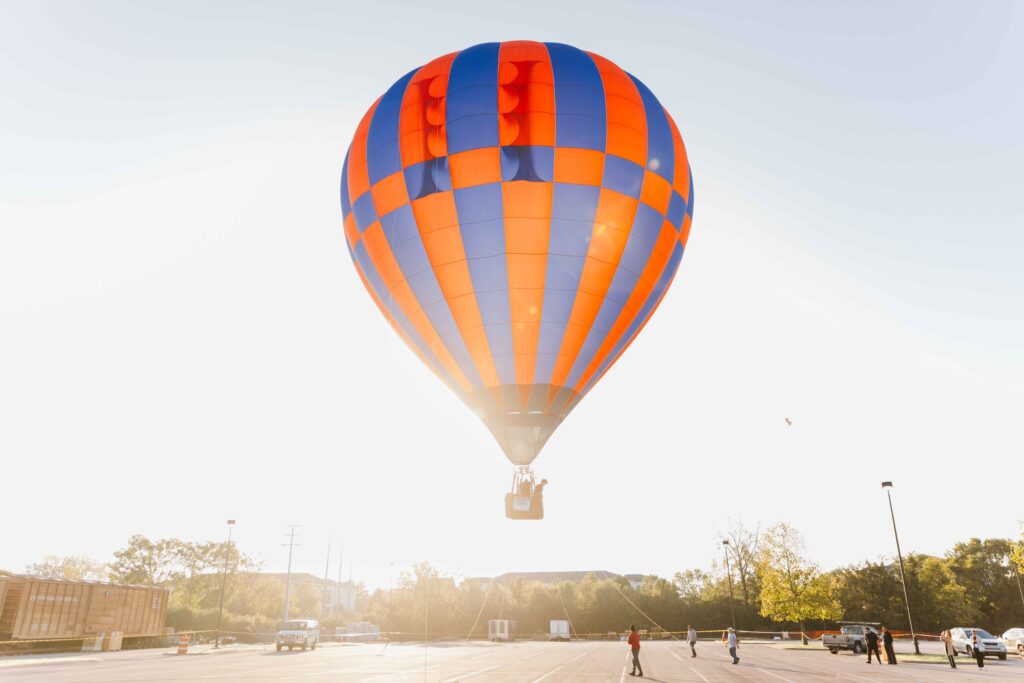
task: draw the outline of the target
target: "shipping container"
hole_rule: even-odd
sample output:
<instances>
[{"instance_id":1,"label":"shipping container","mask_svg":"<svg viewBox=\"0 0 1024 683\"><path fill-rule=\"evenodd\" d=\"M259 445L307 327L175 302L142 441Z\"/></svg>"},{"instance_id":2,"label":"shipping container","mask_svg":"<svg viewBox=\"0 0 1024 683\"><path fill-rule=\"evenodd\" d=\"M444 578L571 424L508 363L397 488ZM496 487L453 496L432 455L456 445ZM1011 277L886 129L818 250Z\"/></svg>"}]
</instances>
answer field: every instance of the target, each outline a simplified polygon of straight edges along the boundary
<instances>
[{"instance_id":1,"label":"shipping container","mask_svg":"<svg viewBox=\"0 0 1024 683\"><path fill-rule=\"evenodd\" d=\"M21 575L0 578L0 641L62 639L93 637L100 633L122 632L125 637L152 636L163 634L169 591L165 588L86 581L61 580Z\"/></svg>"}]
</instances>

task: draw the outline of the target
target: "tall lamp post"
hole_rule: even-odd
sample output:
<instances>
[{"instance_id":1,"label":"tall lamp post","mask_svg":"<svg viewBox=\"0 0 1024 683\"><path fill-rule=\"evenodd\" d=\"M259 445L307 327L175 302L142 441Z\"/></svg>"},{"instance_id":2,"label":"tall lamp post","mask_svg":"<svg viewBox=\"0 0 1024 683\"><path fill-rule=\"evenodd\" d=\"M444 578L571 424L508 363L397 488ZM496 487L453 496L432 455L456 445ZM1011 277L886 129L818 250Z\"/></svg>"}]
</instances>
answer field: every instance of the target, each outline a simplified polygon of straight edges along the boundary
<instances>
[{"instance_id":1,"label":"tall lamp post","mask_svg":"<svg viewBox=\"0 0 1024 683\"><path fill-rule=\"evenodd\" d=\"M394 563L393 561L389 563L389 586L388 597L387 620L387 627L390 628L393 623L391 617L393 586L393 577Z\"/></svg>"},{"instance_id":2,"label":"tall lamp post","mask_svg":"<svg viewBox=\"0 0 1024 683\"><path fill-rule=\"evenodd\" d=\"M221 633L221 624L226 586L226 581L228 569L230 553L232 531L235 524L235 519L227 519L228 531L227 542L225 548L224 569L220 596L215 645L215 649L219 648L219 644Z\"/></svg>"},{"instance_id":3,"label":"tall lamp post","mask_svg":"<svg viewBox=\"0 0 1024 683\"><path fill-rule=\"evenodd\" d=\"M912 637L916 654L920 654L920 650L918 640L912 622L911 611L903 561L900 546L892 503L890 490L893 485L891 481L884 481L881 485L886 491L889 504L897 550L901 578L908 618L908 622Z\"/></svg>"},{"instance_id":4,"label":"tall lamp post","mask_svg":"<svg viewBox=\"0 0 1024 683\"><path fill-rule=\"evenodd\" d=\"M737 629L734 606L733 589L729 559L729 549L730 543L728 539L725 539L721 542L725 551L725 557L729 590L730 608L732 627Z\"/></svg>"}]
</instances>

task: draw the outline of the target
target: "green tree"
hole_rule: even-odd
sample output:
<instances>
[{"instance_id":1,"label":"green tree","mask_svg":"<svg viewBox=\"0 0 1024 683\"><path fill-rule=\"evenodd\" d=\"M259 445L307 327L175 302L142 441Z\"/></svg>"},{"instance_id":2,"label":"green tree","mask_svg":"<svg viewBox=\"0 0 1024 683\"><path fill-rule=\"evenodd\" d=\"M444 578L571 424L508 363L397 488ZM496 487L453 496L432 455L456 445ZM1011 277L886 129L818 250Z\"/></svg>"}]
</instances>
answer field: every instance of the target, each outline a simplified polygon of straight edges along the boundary
<instances>
[{"instance_id":1,"label":"green tree","mask_svg":"<svg viewBox=\"0 0 1024 683\"><path fill-rule=\"evenodd\" d=\"M114 553L114 560L110 565L111 577L118 582L148 585L160 584L186 575L186 570L182 560L182 548L183 542L177 539L165 539L153 541L141 535L133 535L129 540L128 545Z\"/></svg>"},{"instance_id":2,"label":"green tree","mask_svg":"<svg viewBox=\"0 0 1024 683\"><path fill-rule=\"evenodd\" d=\"M70 580L109 581L109 568L105 563L82 556L65 556L47 555L39 562L27 565L26 573L40 577Z\"/></svg>"},{"instance_id":3,"label":"green tree","mask_svg":"<svg viewBox=\"0 0 1024 683\"><path fill-rule=\"evenodd\" d=\"M817 565L807 558L803 539L796 529L786 523L779 523L770 528L761 539L755 565L761 585L761 614L776 621L798 622L802 634L806 632L805 619L839 619L842 614L841 606L834 596L833 585L828 576L822 575ZM802 635L805 645L808 640Z\"/></svg>"},{"instance_id":4,"label":"green tree","mask_svg":"<svg viewBox=\"0 0 1024 683\"><path fill-rule=\"evenodd\" d=\"M968 541L957 543L946 555L959 584L965 588L968 599L987 628L1000 631L1024 620L1024 611L1019 595L1012 559L1015 543L1008 539L983 539L973 538Z\"/></svg>"},{"instance_id":5,"label":"green tree","mask_svg":"<svg viewBox=\"0 0 1024 683\"><path fill-rule=\"evenodd\" d=\"M672 581L678 594L683 600L692 601L699 600L709 595L712 589L712 577L707 573L700 569L690 569L680 572L676 572Z\"/></svg>"}]
</instances>

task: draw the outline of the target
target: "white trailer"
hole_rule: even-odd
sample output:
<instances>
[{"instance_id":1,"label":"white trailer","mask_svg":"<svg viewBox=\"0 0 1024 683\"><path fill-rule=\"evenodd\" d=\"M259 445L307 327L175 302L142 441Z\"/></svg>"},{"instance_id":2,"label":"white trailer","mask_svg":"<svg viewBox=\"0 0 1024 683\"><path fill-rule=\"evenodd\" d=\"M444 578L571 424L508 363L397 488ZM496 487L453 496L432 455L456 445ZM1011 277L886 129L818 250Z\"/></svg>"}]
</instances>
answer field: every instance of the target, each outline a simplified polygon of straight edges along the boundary
<instances>
[{"instance_id":1,"label":"white trailer","mask_svg":"<svg viewBox=\"0 0 1024 683\"><path fill-rule=\"evenodd\" d=\"M489 620L488 625L488 640L493 641L510 641L515 628L515 622L510 620Z\"/></svg>"},{"instance_id":2,"label":"white trailer","mask_svg":"<svg viewBox=\"0 0 1024 683\"><path fill-rule=\"evenodd\" d=\"M566 641L570 640L570 622L566 620L550 620L550 627L549 640L558 641Z\"/></svg>"}]
</instances>

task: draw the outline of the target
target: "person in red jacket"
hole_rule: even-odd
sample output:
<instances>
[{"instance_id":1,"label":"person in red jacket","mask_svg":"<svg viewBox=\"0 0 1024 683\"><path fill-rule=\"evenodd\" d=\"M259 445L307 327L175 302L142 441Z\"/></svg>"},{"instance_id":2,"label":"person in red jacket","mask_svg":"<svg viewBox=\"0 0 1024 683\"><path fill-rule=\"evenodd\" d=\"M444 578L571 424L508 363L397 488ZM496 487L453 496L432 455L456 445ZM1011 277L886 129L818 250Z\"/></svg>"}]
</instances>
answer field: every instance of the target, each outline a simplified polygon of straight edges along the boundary
<instances>
[{"instance_id":1,"label":"person in red jacket","mask_svg":"<svg viewBox=\"0 0 1024 683\"><path fill-rule=\"evenodd\" d=\"M643 677L642 667L639 660L640 642L640 636L636 629L635 625L630 625L630 634L628 638L628 643L631 649L633 666L633 670L629 675Z\"/></svg>"}]
</instances>

